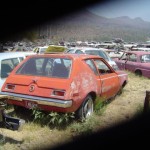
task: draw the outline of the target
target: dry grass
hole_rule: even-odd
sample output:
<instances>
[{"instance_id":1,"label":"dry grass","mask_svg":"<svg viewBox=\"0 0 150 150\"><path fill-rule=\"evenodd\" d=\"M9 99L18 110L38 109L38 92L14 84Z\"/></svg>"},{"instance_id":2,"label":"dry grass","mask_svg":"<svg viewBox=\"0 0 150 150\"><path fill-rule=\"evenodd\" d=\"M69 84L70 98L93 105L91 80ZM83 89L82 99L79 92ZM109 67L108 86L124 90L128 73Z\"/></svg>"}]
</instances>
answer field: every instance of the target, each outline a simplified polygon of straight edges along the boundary
<instances>
[{"instance_id":1,"label":"dry grass","mask_svg":"<svg viewBox=\"0 0 150 150\"><path fill-rule=\"evenodd\" d=\"M83 127L94 131L103 129L119 123L119 122L126 121L137 115L141 110L142 113L145 98L146 94L146 90L150 90L150 79L149 79L142 77L138 77L133 74L129 72L128 73L129 77L129 81L125 88L124 89L122 94L118 96L112 101L107 106L102 114L98 116L99 115L94 115L94 122L91 127L90 123L86 122L86 123L81 126L77 123L70 125L65 129L60 130L56 128L51 128L46 126L42 127L39 125L32 122L29 122L25 124L23 130L19 132L20 131L12 131L7 129L1 128L0 131L0 138L4 137L4 143L1 142L0 146L0 150L4 150L8 149L13 150L32 150L34 149L39 150L47 146L50 148L52 148L59 145L69 141L73 140L75 132L77 131L78 133L82 130L81 128L83 125ZM74 129L74 132L72 132L72 129Z\"/></svg>"}]
</instances>

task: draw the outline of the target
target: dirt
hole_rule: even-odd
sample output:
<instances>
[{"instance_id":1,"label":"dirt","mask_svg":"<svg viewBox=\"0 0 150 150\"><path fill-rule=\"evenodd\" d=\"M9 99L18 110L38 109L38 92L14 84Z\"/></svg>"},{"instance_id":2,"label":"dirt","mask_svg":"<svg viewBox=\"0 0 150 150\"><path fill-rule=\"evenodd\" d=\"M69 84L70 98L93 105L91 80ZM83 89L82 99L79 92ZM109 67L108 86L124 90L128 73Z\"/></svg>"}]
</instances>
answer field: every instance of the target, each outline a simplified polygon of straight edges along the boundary
<instances>
[{"instance_id":1,"label":"dirt","mask_svg":"<svg viewBox=\"0 0 150 150\"><path fill-rule=\"evenodd\" d=\"M143 111L144 102L146 94L146 91L150 89L150 80L146 78L140 77L138 77L133 74L128 72L129 76L128 83L124 89L122 94L118 96L107 105L102 115L98 116L97 117L99 123L94 130L100 130L119 124L117 123L128 121L134 117L139 113ZM27 123L24 127L22 131L18 132L19 131L13 131L6 129L1 128L0 130L0 134L1 140L3 136L5 139L5 143L1 146L0 144L0 149L12 149L17 150L21 149L22 150L33 149L35 148L37 150L42 148L47 145L50 148L54 147L52 146L57 146L64 143L65 142L73 140L73 133L69 132L71 131L67 129L61 130L55 129L51 129L45 126L43 127L38 126L40 125L36 125L31 122L32 123Z\"/></svg>"}]
</instances>

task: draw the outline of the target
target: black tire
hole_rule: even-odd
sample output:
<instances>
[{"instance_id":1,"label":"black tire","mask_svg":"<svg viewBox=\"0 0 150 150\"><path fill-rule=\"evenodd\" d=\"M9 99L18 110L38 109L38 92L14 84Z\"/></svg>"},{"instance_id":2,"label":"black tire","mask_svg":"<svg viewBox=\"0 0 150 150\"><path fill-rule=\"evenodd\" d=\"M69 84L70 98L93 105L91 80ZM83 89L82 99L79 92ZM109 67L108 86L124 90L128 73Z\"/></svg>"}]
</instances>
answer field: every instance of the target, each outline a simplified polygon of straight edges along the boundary
<instances>
[{"instance_id":1,"label":"black tire","mask_svg":"<svg viewBox=\"0 0 150 150\"><path fill-rule=\"evenodd\" d=\"M83 103L79 109L78 109L76 113L77 119L81 120L85 120L86 119L93 114L94 106L93 100L91 96L89 94L85 99Z\"/></svg>"},{"instance_id":2,"label":"black tire","mask_svg":"<svg viewBox=\"0 0 150 150\"><path fill-rule=\"evenodd\" d=\"M142 72L140 70L136 70L135 73L137 76L142 76Z\"/></svg>"}]
</instances>

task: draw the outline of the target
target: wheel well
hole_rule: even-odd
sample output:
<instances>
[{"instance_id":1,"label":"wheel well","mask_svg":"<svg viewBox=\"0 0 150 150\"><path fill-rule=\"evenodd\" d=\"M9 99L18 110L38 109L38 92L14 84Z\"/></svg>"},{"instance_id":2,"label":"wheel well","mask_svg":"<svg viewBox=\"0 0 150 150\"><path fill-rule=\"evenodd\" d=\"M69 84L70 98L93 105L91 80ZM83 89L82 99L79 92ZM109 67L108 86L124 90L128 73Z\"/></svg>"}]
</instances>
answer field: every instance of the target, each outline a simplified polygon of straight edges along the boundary
<instances>
[{"instance_id":1,"label":"wheel well","mask_svg":"<svg viewBox=\"0 0 150 150\"><path fill-rule=\"evenodd\" d=\"M122 89L123 88L126 86L127 82L128 81L124 81L122 85Z\"/></svg>"},{"instance_id":2,"label":"wheel well","mask_svg":"<svg viewBox=\"0 0 150 150\"><path fill-rule=\"evenodd\" d=\"M95 102L96 97L96 93L95 92L91 92L87 95L90 95Z\"/></svg>"},{"instance_id":3,"label":"wheel well","mask_svg":"<svg viewBox=\"0 0 150 150\"><path fill-rule=\"evenodd\" d=\"M138 73L142 74L142 71L138 69L134 71L136 72L134 73Z\"/></svg>"}]
</instances>

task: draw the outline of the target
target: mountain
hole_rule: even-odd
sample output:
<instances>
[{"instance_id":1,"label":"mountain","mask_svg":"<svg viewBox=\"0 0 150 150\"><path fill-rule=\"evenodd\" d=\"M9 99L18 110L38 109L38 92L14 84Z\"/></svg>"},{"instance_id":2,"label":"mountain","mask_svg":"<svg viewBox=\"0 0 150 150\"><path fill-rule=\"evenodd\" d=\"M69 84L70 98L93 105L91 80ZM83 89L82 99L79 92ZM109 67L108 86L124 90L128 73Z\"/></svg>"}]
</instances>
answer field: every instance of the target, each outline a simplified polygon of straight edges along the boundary
<instances>
[{"instance_id":1,"label":"mountain","mask_svg":"<svg viewBox=\"0 0 150 150\"><path fill-rule=\"evenodd\" d=\"M107 40L111 40L114 38L121 38L126 41L136 41L134 42L142 41L146 41L150 34L150 22L147 22L138 17L138 18L131 19L131 18L127 16L123 16L115 18L107 18L94 14L87 10L82 10L82 11L71 14L62 18L58 20L54 20L54 22L47 23L46 25L42 27L44 29L41 29L39 34L45 34L51 38L52 39L59 40L63 39L64 40L72 41L77 40L95 40L100 41ZM46 31L45 29L46 26Z\"/></svg>"}]
</instances>

